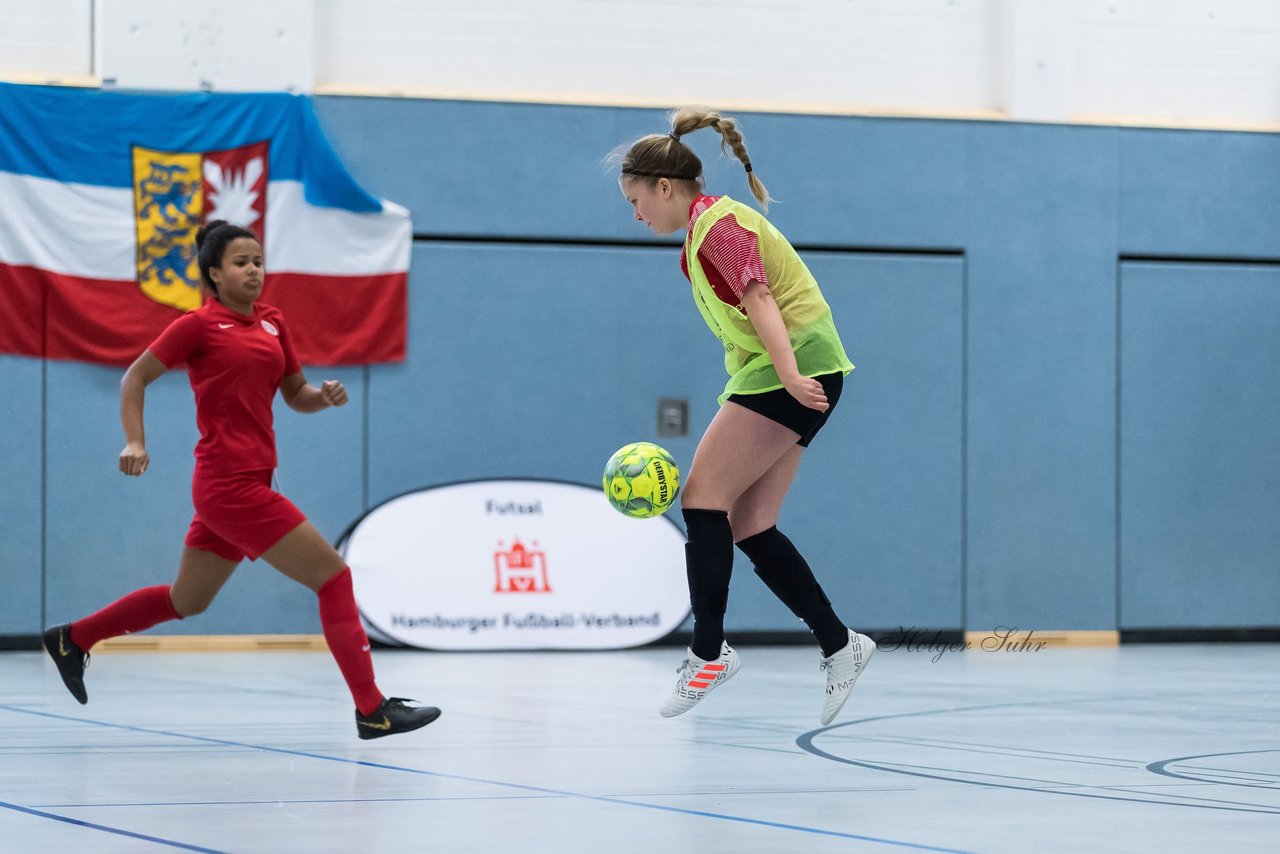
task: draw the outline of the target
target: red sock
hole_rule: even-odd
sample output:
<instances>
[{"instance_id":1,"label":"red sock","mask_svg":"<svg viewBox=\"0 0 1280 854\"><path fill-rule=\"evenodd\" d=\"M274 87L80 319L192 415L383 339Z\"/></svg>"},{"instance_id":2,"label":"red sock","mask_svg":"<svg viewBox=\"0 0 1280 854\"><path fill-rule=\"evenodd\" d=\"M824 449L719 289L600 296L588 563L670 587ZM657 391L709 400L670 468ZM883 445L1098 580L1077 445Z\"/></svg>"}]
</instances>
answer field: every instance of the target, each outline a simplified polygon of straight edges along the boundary
<instances>
[{"instance_id":1,"label":"red sock","mask_svg":"<svg viewBox=\"0 0 1280 854\"><path fill-rule=\"evenodd\" d=\"M367 636L362 627L354 597L350 568L345 569L325 583L318 591L320 617L324 635L330 650L351 692L358 711L363 715L372 714L385 699L376 685Z\"/></svg>"},{"instance_id":2,"label":"red sock","mask_svg":"<svg viewBox=\"0 0 1280 854\"><path fill-rule=\"evenodd\" d=\"M120 635L142 631L162 622L183 618L173 607L169 585L160 585L140 589L130 593L102 609L72 624L70 630L72 641L86 651L101 640Z\"/></svg>"}]
</instances>

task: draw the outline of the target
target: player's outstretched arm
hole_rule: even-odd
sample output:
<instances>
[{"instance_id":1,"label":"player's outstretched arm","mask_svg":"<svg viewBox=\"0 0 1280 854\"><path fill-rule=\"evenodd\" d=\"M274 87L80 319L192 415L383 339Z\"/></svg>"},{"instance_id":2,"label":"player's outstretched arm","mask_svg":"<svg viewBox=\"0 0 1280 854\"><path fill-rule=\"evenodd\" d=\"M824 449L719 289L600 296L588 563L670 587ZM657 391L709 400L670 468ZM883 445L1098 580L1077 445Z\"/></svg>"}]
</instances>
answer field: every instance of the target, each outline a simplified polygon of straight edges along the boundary
<instances>
[{"instance_id":1,"label":"player's outstretched arm","mask_svg":"<svg viewBox=\"0 0 1280 854\"><path fill-rule=\"evenodd\" d=\"M348 394L341 382L334 380L326 381L318 388L308 383L303 373L300 371L284 378L280 387L282 396L289 407L302 413L313 413L332 406L342 406L348 402Z\"/></svg>"},{"instance_id":2,"label":"player's outstretched arm","mask_svg":"<svg viewBox=\"0 0 1280 854\"><path fill-rule=\"evenodd\" d=\"M142 476L149 464L149 457L146 450L144 420L145 387L167 371L164 364L148 348L127 369L120 385L120 414L127 445L119 456L119 468L122 473L131 476Z\"/></svg>"}]
</instances>

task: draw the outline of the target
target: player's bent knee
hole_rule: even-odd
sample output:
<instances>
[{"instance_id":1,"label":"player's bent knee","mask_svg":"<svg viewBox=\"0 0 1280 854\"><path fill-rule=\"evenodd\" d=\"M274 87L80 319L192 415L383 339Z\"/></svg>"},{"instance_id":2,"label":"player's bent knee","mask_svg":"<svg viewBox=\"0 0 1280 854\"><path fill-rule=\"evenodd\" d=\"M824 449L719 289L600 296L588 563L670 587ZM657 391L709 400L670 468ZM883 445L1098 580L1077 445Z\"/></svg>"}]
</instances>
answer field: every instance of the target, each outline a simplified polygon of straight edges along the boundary
<instances>
[{"instance_id":1,"label":"player's bent knee","mask_svg":"<svg viewBox=\"0 0 1280 854\"><path fill-rule=\"evenodd\" d=\"M703 489L701 481L694 481L686 484L680 495L681 505L684 509L728 510L733 502L725 496L717 495L713 489Z\"/></svg>"},{"instance_id":2,"label":"player's bent knee","mask_svg":"<svg viewBox=\"0 0 1280 854\"><path fill-rule=\"evenodd\" d=\"M734 542L736 543L749 538L769 529L775 525L776 521L770 518L761 516L735 517L731 513L730 520Z\"/></svg>"},{"instance_id":3,"label":"player's bent knee","mask_svg":"<svg viewBox=\"0 0 1280 854\"><path fill-rule=\"evenodd\" d=\"M204 613L207 609L210 603L209 602L189 603L181 603L175 600L173 603L174 611L183 619L196 616Z\"/></svg>"}]
</instances>

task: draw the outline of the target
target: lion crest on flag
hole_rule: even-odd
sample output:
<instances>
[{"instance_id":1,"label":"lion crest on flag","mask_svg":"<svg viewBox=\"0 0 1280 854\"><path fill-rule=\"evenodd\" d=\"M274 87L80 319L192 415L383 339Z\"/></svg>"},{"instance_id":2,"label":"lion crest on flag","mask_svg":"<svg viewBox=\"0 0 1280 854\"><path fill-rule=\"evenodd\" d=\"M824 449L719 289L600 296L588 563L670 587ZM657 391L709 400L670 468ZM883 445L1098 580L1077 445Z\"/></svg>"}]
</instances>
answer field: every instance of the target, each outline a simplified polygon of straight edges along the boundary
<instances>
[{"instance_id":1,"label":"lion crest on flag","mask_svg":"<svg viewBox=\"0 0 1280 854\"><path fill-rule=\"evenodd\" d=\"M202 293L197 259L196 234L202 223L218 218L251 230L265 246L266 192L268 180L269 142L265 141L226 150L194 153L158 151L135 145L132 149L137 281L142 292L157 302L186 312L201 307Z\"/></svg>"}]
</instances>

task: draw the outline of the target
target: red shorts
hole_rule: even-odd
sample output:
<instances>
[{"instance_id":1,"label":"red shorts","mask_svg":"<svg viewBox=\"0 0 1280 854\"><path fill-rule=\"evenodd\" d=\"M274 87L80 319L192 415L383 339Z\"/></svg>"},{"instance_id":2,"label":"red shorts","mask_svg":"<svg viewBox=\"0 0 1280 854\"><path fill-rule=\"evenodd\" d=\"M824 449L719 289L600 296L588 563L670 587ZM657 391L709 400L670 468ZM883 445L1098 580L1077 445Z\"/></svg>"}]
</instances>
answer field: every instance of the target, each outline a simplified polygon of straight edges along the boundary
<instances>
[{"instance_id":1,"label":"red shorts","mask_svg":"<svg viewBox=\"0 0 1280 854\"><path fill-rule=\"evenodd\" d=\"M192 486L195 515L185 540L186 546L213 553L228 560L239 562L245 558L256 559L306 520L305 515L285 497L271 488L272 469L226 474L202 473L197 467Z\"/></svg>"}]
</instances>

